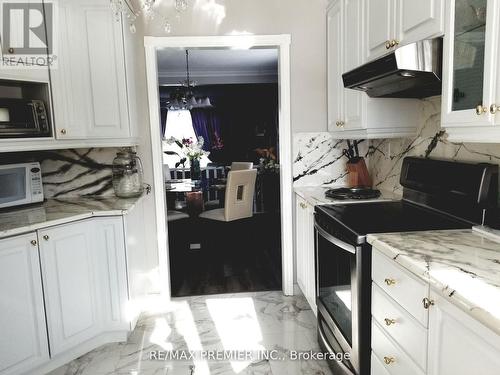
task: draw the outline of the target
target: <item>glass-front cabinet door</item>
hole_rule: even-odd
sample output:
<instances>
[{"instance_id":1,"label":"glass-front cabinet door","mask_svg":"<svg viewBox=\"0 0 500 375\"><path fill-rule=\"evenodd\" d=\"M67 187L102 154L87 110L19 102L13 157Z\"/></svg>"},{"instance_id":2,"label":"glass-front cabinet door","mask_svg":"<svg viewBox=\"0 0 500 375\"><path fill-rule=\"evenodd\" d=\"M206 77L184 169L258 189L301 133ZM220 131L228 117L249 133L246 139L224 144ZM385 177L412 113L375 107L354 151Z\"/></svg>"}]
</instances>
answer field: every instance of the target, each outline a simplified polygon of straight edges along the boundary
<instances>
[{"instance_id":1,"label":"glass-front cabinet door","mask_svg":"<svg viewBox=\"0 0 500 375\"><path fill-rule=\"evenodd\" d=\"M490 111L490 106L495 102L496 78L497 72L496 63L499 59L493 54L496 50L495 46L498 42L498 36L497 23L495 19L499 15L495 8L499 3L495 0L453 0L448 3L450 16L444 41L443 66L443 99L442 124L446 127L489 126L494 125L495 119L494 111Z\"/></svg>"}]
</instances>

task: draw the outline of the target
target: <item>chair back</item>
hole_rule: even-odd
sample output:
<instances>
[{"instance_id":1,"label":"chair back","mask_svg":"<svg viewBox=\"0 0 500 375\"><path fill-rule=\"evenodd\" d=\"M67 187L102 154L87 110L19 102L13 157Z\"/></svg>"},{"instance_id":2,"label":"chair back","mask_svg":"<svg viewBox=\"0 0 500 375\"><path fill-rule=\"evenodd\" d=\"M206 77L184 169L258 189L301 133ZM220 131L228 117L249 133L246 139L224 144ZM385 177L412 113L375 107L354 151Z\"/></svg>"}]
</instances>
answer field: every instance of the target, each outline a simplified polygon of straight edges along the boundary
<instances>
[{"instance_id":1,"label":"chair back","mask_svg":"<svg viewBox=\"0 0 500 375\"><path fill-rule=\"evenodd\" d=\"M252 217L253 215L253 209L255 186L257 170L253 169L248 170L230 171L228 174L225 196L224 215L226 221L232 221Z\"/></svg>"},{"instance_id":2,"label":"chair back","mask_svg":"<svg viewBox=\"0 0 500 375\"><path fill-rule=\"evenodd\" d=\"M253 167L253 162L232 162L231 167L231 171L247 170L251 170Z\"/></svg>"}]
</instances>

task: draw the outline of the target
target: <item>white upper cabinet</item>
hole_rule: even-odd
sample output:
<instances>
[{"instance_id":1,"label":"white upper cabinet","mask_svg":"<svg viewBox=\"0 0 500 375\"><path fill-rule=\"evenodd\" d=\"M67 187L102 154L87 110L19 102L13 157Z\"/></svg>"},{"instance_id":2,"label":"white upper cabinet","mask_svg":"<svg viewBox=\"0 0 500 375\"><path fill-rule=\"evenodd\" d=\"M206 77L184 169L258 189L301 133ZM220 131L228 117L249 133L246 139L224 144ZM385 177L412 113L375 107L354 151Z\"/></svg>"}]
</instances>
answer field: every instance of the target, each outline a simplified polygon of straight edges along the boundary
<instances>
[{"instance_id":1,"label":"white upper cabinet","mask_svg":"<svg viewBox=\"0 0 500 375\"><path fill-rule=\"evenodd\" d=\"M482 142L500 142L500 130L495 126L500 124L499 106L500 102L500 79L498 75L499 48L500 44L499 38L500 6L499 2L495 0L450 0L444 43L443 68L442 126L447 130L451 141Z\"/></svg>"},{"instance_id":2,"label":"white upper cabinet","mask_svg":"<svg viewBox=\"0 0 500 375\"><path fill-rule=\"evenodd\" d=\"M43 7L42 0L28 0L20 2L20 8L11 10L10 15L3 13L5 9L1 6L0 13L2 20L8 19L12 23L16 23L15 27L11 29L11 35L3 35L3 27L0 31L0 58L3 61L17 61L21 58L26 67L19 69L14 69L10 67L10 63L4 63L0 64L0 80L11 80L41 82L49 82L49 68L45 65L35 66L31 64L32 59L38 55L21 55L18 48L31 47L36 47L46 51L39 54L47 57L48 50L46 50L47 40L45 28L42 29L42 35L38 34L33 34L26 46L26 40L21 41L16 37L15 32L23 27L23 18L26 19L26 8L23 9L23 4L30 4L31 9L30 14L30 21L35 22L43 20ZM36 61L41 63L40 58ZM10 4L16 4L14 1Z\"/></svg>"},{"instance_id":3,"label":"white upper cabinet","mask_svg":"<svg viewBox=\"0 0 500 375\"><path fill-rule=\"evenodd\" d=\"M327 50L328 70L328 131L335 131L339 126L339 122L343 114L343 96L344 92L343 88L342 75L343 71L342 56L339 52L343 50L342 45L342 37L343 35L342 24L341 1L336 1L328 11L327 18L327 34L328 52Z\"/></svg>"},{"instance_id":4,"label":"white upper cabinet","mask_svg":"<svg viewBox=\"0 0 500 375\"><path fill-rule=\"evenodd\" d=\"M364 0L367 16L366 41L366 57L368 61L376 58L399 46L409 44L420 40L427 39L443 35L444 31L444 16L445 0Z\"/></svg>"},{"instance_id":5,"label":"white upper cabinet","mask_svg":"<svg viewBox=\"0 0 500 375\"><path fill-rule=\"evenodd\" d=\"M6 375L24 373L49 359L44 306L37 240L36 232L8 239L0 240L0 362L0 375Z\"/></svg>"},{"instance_id":6,"label":"white upper cabinet","mask_svg":"<svg viewBox=\"0 0 500 375\"><path fill-rule=\"evenodd\" d=\"M417 100L407 99L372 99L362 92L344 88L342 74L356 68L367 61L363 53L368 42L365 37L367 35L364 22L368 0L338 0L331 4L327 15L328 55L328 131L338 138L352 138L352 139L401 137L414 135L417 128L420 105ZM385 22L376 21L379 28Z\"/></svg>"},{"instance_id":7,"label":"white upper cabinet","mask_svg":"<svg viewBox=\"0 0 500 375\"><path fill-rule=\"evenodd\" d=\"M395 0L365 0L365 4L367 17L366 38L366 56L367 62L386 53L388 49L388 45L387 42L395 38Z\"/></svg>"},{"instance_id":8,"label":"white upper cabinet","mask_svg":"<svg viewBox=\"0 0 500 375\"><path fill-rule=\"evenodd\" d=\"M397 4L397 21L396 26L397 40L403 45L417 41L434 37L441 36L444 34L445 4L445 0L400 0L396 2Z\"/></svg>"},{"instance_id":9,"label":"white upper cabinet","mask_svg":"<svg viewBox=\"0 0 500 375\"><path fill-rule=\"evenodd\" d=\"M123 32L121 20L117 20L112 12L108 1L98 0L75 1L71 0L58 0L59 20L59 36L56 40L59 44L56 49L58 56L58 64L51 72L52 89L54 106L56 135L57 139L88 139L111 138L128 138L131 133L128 109Z\"/></svg>"}]
</instances>

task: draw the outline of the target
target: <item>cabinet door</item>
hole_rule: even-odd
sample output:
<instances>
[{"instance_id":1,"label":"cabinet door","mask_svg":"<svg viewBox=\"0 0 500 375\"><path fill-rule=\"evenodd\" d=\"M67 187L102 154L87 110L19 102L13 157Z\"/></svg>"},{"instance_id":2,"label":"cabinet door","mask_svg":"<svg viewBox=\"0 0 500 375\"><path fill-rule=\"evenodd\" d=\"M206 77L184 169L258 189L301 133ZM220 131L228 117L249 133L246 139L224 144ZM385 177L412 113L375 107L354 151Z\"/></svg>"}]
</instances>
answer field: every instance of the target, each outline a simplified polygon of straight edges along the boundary
<instances>
[{"instance_id":1,"label":"cabinet door","mask_svg":"<svg viewBox=\"0 0 500 375\"><path fill-rule=\"evenodd\" d=\"M388 52L386 46L386 42L395 39L395 23L396 21L395 0L365 0L366 18L366 35L365 39L366 43L366 52L367 62Z\"/></svg>"},{"instance_id":2,"label":"cabinet door","mask_svg":"<svg viewBox=\"0 0 500 375\"><path fill-rule=\"evenodd\" d=\"M328 131L339 131L337 123L343 120L343 111L342 113L344 89L342 78L343 70L343 49L342 45L343 40L342 13L341 0L339 0L332 5L327 14L327 53L328 93Z\"/></svg>"},{"instance_id":3,"label":"cabinet door","mask_svg":"<svg viewBox=\"0 0 500 375\"><path fill-rule=\"evenodd\" d=\"M51 72L53 88L56 134L59 139L123 138L130 136L130 131L127 104L127 92L121 20L116 20L109 6L109 2L101 0L87 0L83 1L59 0L59 14L60 38L58 67Z\"/></svg>"},{"instance_id":4,"label":"cabinet door","mask_svg":"<svg viewBox=\"0 0 500 375\"><path fill-rule=\"evenodd\" d=\"M431 298L435 301L435 305L430 308L429 341L428 355L429 360L428 375L468 375L472 374L491 375L498 375L500 366L500 336L491 331L464 312L435 293L431 293Z\"/></svg>"},{"instance_id":5,"label":"cabinet door","mask_svg":"<svg viewBox=\"0 0 500 375\"><path fill-rule=\"evenodd\" d=\"M37 240L35 232L26 235L0 240L0 369L1 375L24 373L49 359L41 276Z\"/></svg>"},{"instance_id":6,"label":"cabinet door","mask_svg":"<svg viewBox=\"0 0 500 375\"><path fill-rule=\"evenodd\" d=\"M497 50L494 43L498 43L497 12L498 2L483 0L451 0L444 41L443 66L443 79L442 122L444 127L490 126L494 124L494 116L490 112L488 108L493 101L497 58L493 52Z\"/></svg>"},{"instance_id":7,"label":"cabinet door","mask_svg":"<svg viewBox=\"0 0 500 375\"><path fill-rule=\"evenodd\" d=\"M363 0L343 0L343 34L344 38L343 43L343 51L342 55L344 56L343 73L358 67L364 63L362 43L363 33ZM365 94L356 90L348 89L344 88L344 130L351 130L363 128L363 99Z\"/></svg>"},{"instance_id":8,"label":"cabinet door","mask_svg":"<svg viewBox=\"0 0 500 375\"><path fill-rule=\"evenodd\" d=\"M0 57L1 61L17 61L20 57L23 62L20 69L16 69L7 64L0 64L0 79L42 82L49 82L49 68L45 65L35 66L32 61L40 62L38 60L32 59L38 55L29 55L21 53L20 49L27 47L35 47L46 51L37 56L42 55L46 57L48 53L47 46L46 28L42 27L38 29L36 34L30 31L30 37L27 41L23 36L27 25L23 22L29 19L29 26L42 25L44 21L42 0L24 0L18 3L19 6L11 10L8 14L4 14L4 5L13 4L15 6L16 2L2 2L0 9L0 16L2 20L9 18L10 24L10 34L8 40L6 35L2 35L4 30L0 30L0 46ZM29 3L29 14L28 9L24 6Z\"/></svg>"},{"instance_id":9,"label":"cabinet door","mask_svg":"<svg viewBox=\"0 0 500 375\"><path fill-rule=\"evenodd\" d=\"M297 196L296 219L296 245L297 267L297 282L313 311L316 315L316 287L315 264L314 233L314 222L313 207L300 197Z\"/></svg>"},{"instance_id":10,"label":"cabinet door","mask_svg":"<svg viewBox=\"0 0 500 375\"><path fill-rule=\"evenodd\" d=\"M84 221L71 224L59 226L39 232L42 270L44 285L48 327L51 355L56 355L89 339L96 336L101 330L98 314L97 304L98 300L96 290L96 273L95 250L92 241L93 234L91 221Z\"/></svg>"},{"instance_id":11,"label":"cabinet door","mask_svg":"<svg viewBox=\"0 0 500 375\"><path fill-rule=\"evenodd\" d=\"M444 0L397 0L397 34L396 39L403 45L421 40L439 36L444 34L444 12L445 4Z\"/></svg>"},{"instance_id":12,"label":"cabinet door","mask_svg":"<svg viewBox=\"0 0 500 375\"><path fill-rule=\"evenodd\" d=\"M108 331L115 330L127 330L131 328L126 316L126 307L128 299L124 230L122 217L103 217L93 219L92 224L93 228L96 253L97 267L97 285L99 285L100 301L99 305L103 319L104 329Z\"/></svg>"}]
</instances>

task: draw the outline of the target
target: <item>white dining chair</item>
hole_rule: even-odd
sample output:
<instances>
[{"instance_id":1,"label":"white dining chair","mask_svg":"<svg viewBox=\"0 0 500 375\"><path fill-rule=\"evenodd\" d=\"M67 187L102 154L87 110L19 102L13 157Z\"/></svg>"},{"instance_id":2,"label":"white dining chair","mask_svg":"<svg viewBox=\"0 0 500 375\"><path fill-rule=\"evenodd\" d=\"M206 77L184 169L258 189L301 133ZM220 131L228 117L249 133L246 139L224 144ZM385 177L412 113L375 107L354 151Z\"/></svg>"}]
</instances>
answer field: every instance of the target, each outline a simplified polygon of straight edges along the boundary
<instances>
[{"instance_id":1,"label":"white dining chair","mask_svg":"<svg viewBox=\"0 0 500 375\"><path fill-rule=\"evenodd\" d=\"M232 162L231 167L231 171L246 170L251 170L253 167L253 162Z\"/></svg>"},{"instance_id":2,"label":"white dining chair","mask_svg":"<svg viewBox=\"0 0 500 375\"><path fill-rule=\"evenodd\" d=\"M253 217L253 205L257 170L253 169L243 170L229 171L227 181L225 192L224 208L222 208L206 211L200 214L199 217L204 219L227 222Z\"/></svg>"}]
</instances>

